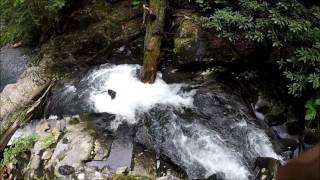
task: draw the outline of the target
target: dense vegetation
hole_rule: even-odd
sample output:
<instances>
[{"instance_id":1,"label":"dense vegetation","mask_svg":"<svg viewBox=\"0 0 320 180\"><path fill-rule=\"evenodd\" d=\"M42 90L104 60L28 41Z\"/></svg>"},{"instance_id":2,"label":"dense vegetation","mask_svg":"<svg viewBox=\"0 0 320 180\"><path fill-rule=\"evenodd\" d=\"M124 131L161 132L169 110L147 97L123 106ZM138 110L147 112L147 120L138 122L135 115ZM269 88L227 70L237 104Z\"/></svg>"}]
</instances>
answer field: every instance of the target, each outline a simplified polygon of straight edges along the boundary
<instances>
[{"instance_id":1,"label":"dense vegetation","mask_svg":"<svg viewBox=\"0 0 320 180\"><path fill-rule=\"evenodd\" d=\"M71 3L67 0L38 0L34 1L22 0L0 0L0 15L1 19L0 26L0 34L1 32L0 41L1 46L7 43L12 42L19 40L23 40L27 44L37 44L41 38L45 38L50 32L54 30L61 17L61 11Z\"/></svg>"},{"instance_id":2,"label":"dense vegetation","mask_svg":"<svg viewBox=\"0 0 320 180\"><path fill-rule=\"evenodd\" d=\"M278 1L264 0L260 1L256 0L241 0L236 2L230 1L221 1L217 3L213 3L209 1L197 0L196 2L204 13L201 19L204 28L217 31L222 37L226 38L232 43L243 40L254 42L263 46L273 52L277 51L281 52L277 58L273 60L273 63L278 63L280 69L288 80L288 93L296 97L310 98L305 107L307 108L305 119L310 120L319 119L319 103L320 99L317 95L320 91L320 7L316 5L307 6L295 0L284 0ZM215 9L213 7L220 7Z\"/></svg>"}]
</instances>

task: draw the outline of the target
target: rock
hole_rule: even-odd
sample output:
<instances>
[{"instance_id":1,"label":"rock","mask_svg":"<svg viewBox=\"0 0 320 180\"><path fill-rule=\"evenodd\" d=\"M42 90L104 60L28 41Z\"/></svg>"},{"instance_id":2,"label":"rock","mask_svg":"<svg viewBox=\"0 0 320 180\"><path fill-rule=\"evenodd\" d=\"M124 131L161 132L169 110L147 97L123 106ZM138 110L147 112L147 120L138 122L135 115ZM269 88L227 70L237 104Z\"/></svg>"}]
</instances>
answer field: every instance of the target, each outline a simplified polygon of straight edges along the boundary
<instances>
[{"instance_id":1,"label":"rock","mask_svg":"<svg viewBox=\"0 0 320 180\"><path fill-rule=\"evenodd\" d=\"M41 160L40 156L36 154L37 155L34 155L31 159L29 166L29 169L36 170L38 170L40 166L41 162Z\"/></svg>"},{"instance_id":2,"label":"rock","mask_svg":"<svg viewBox=\"0 0 320 180\"><path fill-rule=\"evenodd\" d=\"M287 128L288 133L291 135L297 135L301 133L302 131L303 133L304 126L303 124L298 122L299 121L290 121L285 124Z\"/></svg>"},{"instance_id":3,"label":"rock","mask_svg":"<svg viewBox=\"0 0 320 180\"><path fill-rule=\"evenodd\" d=\"M105 160L107 157L111 147L112 142L112 138L108 136L107 138L103 138L102 140L96 140L94 146L94 152L95 156L94 156L93 160Z\"/></svg>"},{"instance_id":4,"label":"rock","mask_svg":"<svg viewBox=\"0 0 320 180\"><path fill-rule=\"evenodd\" d=\"M62 165L64 166L61 166L58 168L58 172L62 175L71 175L71 174L75 173L75 171L74 167L67 165Z\"/></svg>"},{"instance_id":5,"label":"rock","mask_svg":"<svg viewBox=\"0 0 320 180\"><path fill-rule=\"evenodd\" d=\"M194 14L185 10L178 10L175 12L177 18L175 18L173 23L177 27L175 31L174 42L174 57L175 55L174 63L178 66L182 66L194 64L198 64L221 63L223 64L234 61L237 56L234 50L230 47L229 43L225 39L218 37L218 35L214 33L208 33L204 31L198 23L196 23L191 19L185 18L186 15L190 17ZM179 14L183 14L182 16Z\"/></svg>"},{"instance_id":6,"label":"rock","mask_svg":"<svg viewBox=\"0 0 320 180\"><path fill-rule=\"evenodd\" d=\"M286 151L293 151L298 147L298 143L297 140L287 138L285 139L281 139L280 142L282 144L282 148L281 148L283 152Z\"/></svg>"},{"instance_id":7,"label":"rock","mask_svg":"<svg viewBox=\"0 0 320 180\"><path fill-rule=\"evenodd\" d=\"M281 114L280 114L269 113L265 115L265 119L264 119L266 123L270 126L275 126L280 125L286 122L287 121L287 117L285 115Z\"/></svg>"},{"instance_id":8,"label":"rock","mask_svg":"<svg viewBox=\"0 0 320 180\"><path fill-rule=\"evenodd\" d=\"M51 158L45 167L47 169L54 166L55 172L59 172L58 167L66 165L74 167L76 169L82 166L82 162L86 160L90 157L93 146L94 140L89 131L84 129L88 128L85 123L81 123L75 124L70 123L71 120L79 117L71 117L66 123L66 132L57 144L55 149ZM66 141L63 139L68 139L68 143L63 143ZM55 173L59 178L59 174L60 174Z\"/></svg>"},{"instance_id":9,"label":"rock","mask_svg":"<svg viewBox=\"0 0 320 180\"><path fill-rule=\"evenodd\" d=\"M128 167L124 166L124 167L117 168L116 173L118 175L124 175L128 174Z\"/></svg>"},{"instance_id":10,"label":"rock","mask_svg":"<svg viewBox=\"0 0 320 180\"><path fill-rule=\"evenodd\" d=\"M257 113L255 114L261 113L262 115L262 120L263 120L270 126L275 126L283 124L287 121L287 116L285 105L279 101L276 100L272 98L264 96L260 96L259 95L258 100L255 105L255 109Z\"/></svg>"},{"instance_id":11,"label":"rock","mask_svg":"<svg viewBox=\"0 0 320 180\"><path fill-rule=\"evenodd\" d=\"M108 93L112 100L113 99L116 97L116 92L110 89L108 89Z\"/></svg>"},{"instance_id":12,"label":"rock","mask_svg":"<svg viewBox=\"0 0 320 180\"><path fill-rule=\"evenodd\" d=\"M134 165L132 170L130 173L134 175L147 177L151 179L155 179L156 177L156 154L143 148L143 147L136 145L134 147L133 161L133 165Z\"/></svg>"},{"instance_id":13,"label":"rock","mask_svg":"<svg viewBox=\"0 0 320 180\"><path fill-rule=\"evenodd\" d=\"M220 172L216 173L208 177L207 180L224 180L225 178L225 174L223 172Z\"/></svg>"},{"instance_id":14,"label":"rock","mask_svg":"<svg viewBox=\"0 0 320 180\"><path fill-rule=\"evenodd\" d=\"M49 160L51 157L53 153L53 150L51 149L47 150L42 154L42 155L41 159L44 160Z\"/></svg>"},{"instance_id":15,"label":"rock","mask_svg":"<svg viewBox=\"0 0 320 180\"><path fill-rule=\"evenodd\" d=\"M320 131L318 130L310 130L308 129L305 134L305 138L304 140L306 144L311 145L315 145L320 142Z\"/></svg>"},{"instance_id":16,"label":"rock","mask_svg":"<svg viewBox=\"0 0 320 180\"><path fill-rule=\"evenodd\" d=\"M256 178L254 179L261 180L271 180L275 179L277 171L280 166L280 162L277 160L272 158L264 157L258 157L255 164L256 165L255 169L258 169L259 172Z\"/></svg>"},{"instance_id":17,"label":"rock","mask_svg":"<svg viewBox=\"0 0 320 180\"><path fill-rule=\"evenodd\" d=\"M109 179L107 178L112 176L111 175L108 171L103 171L101 172L92 167L90 167L84 166L86 167L82 167L84 168L76 172L78 179L81 180L81 179L84 180L90 179L91 180L96 180Z\"/></svg>"}]
</instances>

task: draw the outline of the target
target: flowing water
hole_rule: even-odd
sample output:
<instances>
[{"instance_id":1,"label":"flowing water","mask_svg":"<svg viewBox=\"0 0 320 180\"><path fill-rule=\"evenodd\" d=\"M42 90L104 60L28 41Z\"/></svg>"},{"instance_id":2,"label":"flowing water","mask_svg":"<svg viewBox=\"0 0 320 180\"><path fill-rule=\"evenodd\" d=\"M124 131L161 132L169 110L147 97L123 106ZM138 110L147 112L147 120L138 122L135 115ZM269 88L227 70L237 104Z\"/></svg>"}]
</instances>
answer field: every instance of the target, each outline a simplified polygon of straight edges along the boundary
<instances>
[{"instance_id":1,"label":"flowing water","mask_svg":"<svg viewBox=\"0 0 320 180\"><path fill-rule=\"evenodd\" d=\"M253 170L256 157L270 157L281 159L276 153L270 139L266 134L261 126L234 89L228 87L218 82L208 82L204 84L167 84L161 77L159 73L154 84L142 84L138 77L141 67L137 65L117 65L106 64L93 69L81 78L72 82L65 84L63 88L54 92L46 108L46 114L75 114L85 112L108 113L117 115L110 123L109 129L116 131L120 124L126 124L134 130L133 137L134 141L154 150L159 154L164 155L185 171L190 179L203 179L215 174L227 179L234 179L241 180L254 178Z\"/></svg>"}]
</instances>

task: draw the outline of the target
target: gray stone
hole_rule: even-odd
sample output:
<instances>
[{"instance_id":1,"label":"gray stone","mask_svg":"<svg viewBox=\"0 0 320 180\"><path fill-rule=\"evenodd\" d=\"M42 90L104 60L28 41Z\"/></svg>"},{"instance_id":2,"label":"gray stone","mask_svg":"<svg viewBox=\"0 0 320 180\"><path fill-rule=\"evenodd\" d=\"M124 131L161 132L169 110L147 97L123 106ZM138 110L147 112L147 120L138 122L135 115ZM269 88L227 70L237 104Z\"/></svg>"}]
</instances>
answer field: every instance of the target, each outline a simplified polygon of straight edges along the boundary
<instances>
[{"instance_id":1,"label":"gray stone","mask_svg":"<svg viewBox=\"0 0 320 180\"><path fill-rule=\"evenodd\" d=\"M150 151L148 151L141 147L142 146L135 145L134 147L133 162L134 166L131 173L134 175L148 177L152 179L155 179L156 177L156 154Z\"/></svg>"},{"instance_id":2,"label":"gray stone","mask_svg":"<svg viewBox=\"0 0 320 180\"><path fill-rule=\"evenodd\" d=\"M64 166L61 166L58 168L58 172L62 175L71 175L71 174L75 173L75 171L74 167L67 165L62 165Z\"/></svg>"},{"instance_id":3,"label":"gray stone","mask_svg":"<svg viewBox=\"0 0 320 180\"><path fill-rule=\"evenodd\" d=\"M125 167L121 167L117 168L116 173L118 175L126 175L128 172L128 167L124 166Z\"/></svg>"}]
</instances>

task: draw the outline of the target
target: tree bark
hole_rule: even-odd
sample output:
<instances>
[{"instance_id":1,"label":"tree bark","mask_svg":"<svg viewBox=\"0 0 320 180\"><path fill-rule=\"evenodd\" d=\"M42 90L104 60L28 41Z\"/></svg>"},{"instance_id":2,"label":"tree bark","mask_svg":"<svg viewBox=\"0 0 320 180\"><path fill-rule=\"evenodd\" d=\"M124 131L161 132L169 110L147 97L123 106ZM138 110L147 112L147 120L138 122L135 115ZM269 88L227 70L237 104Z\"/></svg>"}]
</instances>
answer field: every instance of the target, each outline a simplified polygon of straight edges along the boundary
<instances>
[{"instance_id":1,"label":"tree bark","mask_svg":"<svg viewBox=\"0 0 320 180\"><path fill-rule=\"evenodd\" d=\"M144 59L143 70L144 72L142 80L145 83L153 83L155 80L157 72L157 68L159 64L160 58L161 47L161 43L164 31L164 25L166 13L166 7L167 3L166 0L150 0L148 9L146 8L149 12L147 16L146 23L146 31L144 43Z\"/></svg>"}]
</instances>

